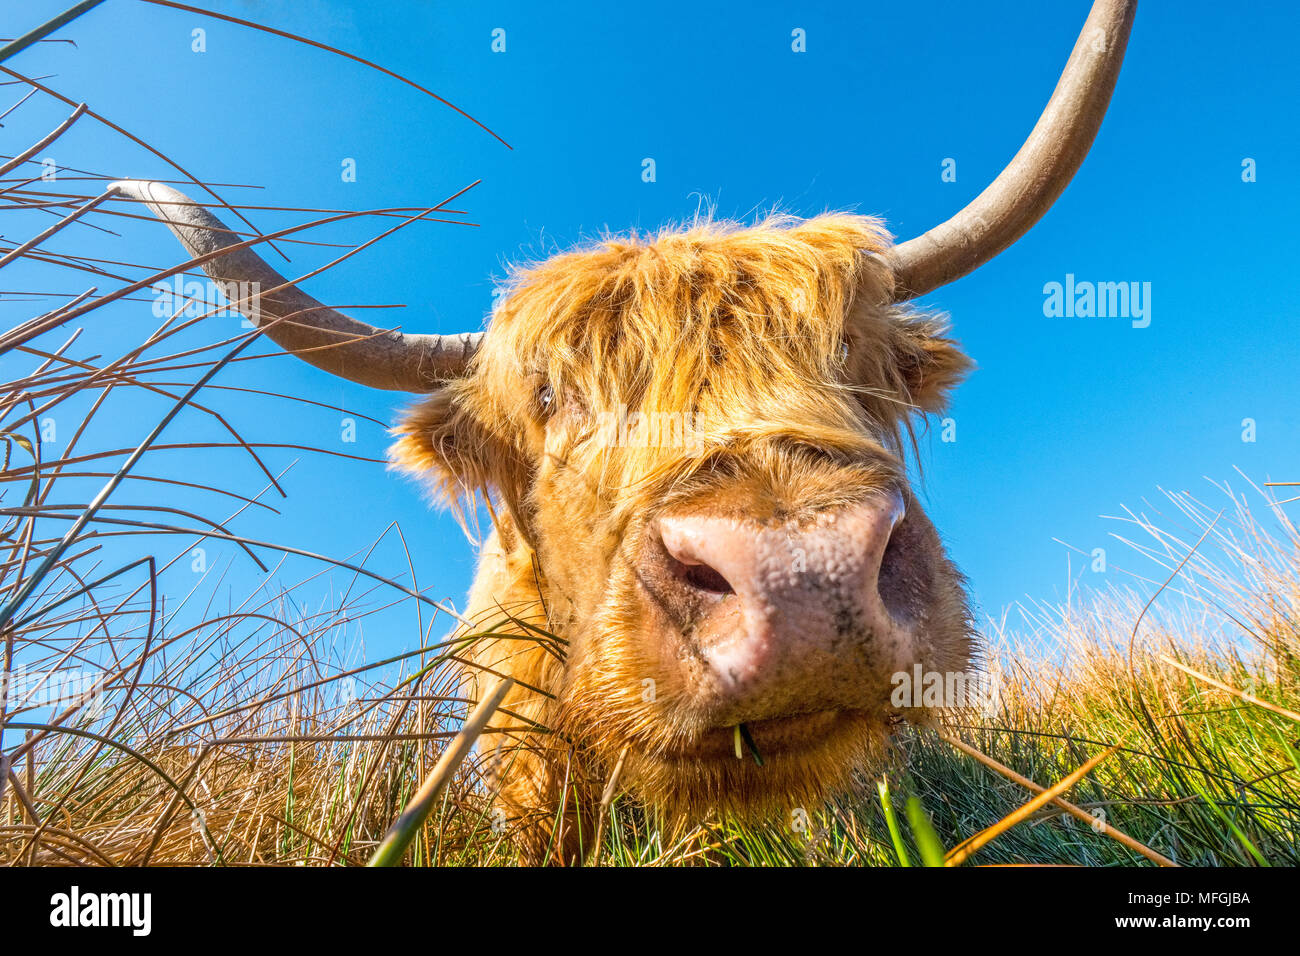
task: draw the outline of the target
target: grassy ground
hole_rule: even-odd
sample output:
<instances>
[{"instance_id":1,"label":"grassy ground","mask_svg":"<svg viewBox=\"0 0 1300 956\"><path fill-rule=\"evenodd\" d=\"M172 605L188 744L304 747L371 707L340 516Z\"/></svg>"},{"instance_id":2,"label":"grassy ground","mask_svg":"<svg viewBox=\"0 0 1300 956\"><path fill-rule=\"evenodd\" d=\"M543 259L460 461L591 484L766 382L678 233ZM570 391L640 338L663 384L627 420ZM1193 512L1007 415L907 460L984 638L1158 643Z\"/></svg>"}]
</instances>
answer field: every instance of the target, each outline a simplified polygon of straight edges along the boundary
<instances>
[{"instance_id":1,"label":"grassy ground","mask_svg":"<svg viewBox=\"0 0 1300 956\"><path fill-rule=\"evenodd\" d=\"M1240 644L1174 625L1141 626L1130 661L1131 623L1142 608L1120 598L1047 622L1067 648L1049 661L1003 646L1002 708L994 715L950 715L946 728L907 728L897 735L891 764L860 791L806 817L748 829L714 820L689 833L668 835L624 796L614 801L600 855L604 865L671 865L700 862L746 865L918 865L937 854L925 843L932 830L942 856L1028 802L1034 792L992 768L988 758L1042 786L1051 786L1112 745L1117 747L1064 795L1085 816L1081 821L1053 804L1037 810L972 853L970 863L1142 864L1150 858L1101 831L1105 823L1180 865L1285 865L1300 862L1299 732L1294 590L1281 580L1253 606L1231 609L1255 636ZM124 654L102 711L34 722L11 707L8 728L26 731L32 743L17 750L0 812L0 858L10 863L340 865L363 863L434 763L465 713L440 646L410 656L407 679L336 694L367 675L330 666L330 628L298 621L299 640L273 624L210 652L216 621L193 634L170 637L144 654L140 640L119 642ZM472 761L457 774L406 858L411 864L507 864L514 860L508 831L496 826ZM58 623L39 638L50 648L62 647Z\"/></svg>"}]
</instances>

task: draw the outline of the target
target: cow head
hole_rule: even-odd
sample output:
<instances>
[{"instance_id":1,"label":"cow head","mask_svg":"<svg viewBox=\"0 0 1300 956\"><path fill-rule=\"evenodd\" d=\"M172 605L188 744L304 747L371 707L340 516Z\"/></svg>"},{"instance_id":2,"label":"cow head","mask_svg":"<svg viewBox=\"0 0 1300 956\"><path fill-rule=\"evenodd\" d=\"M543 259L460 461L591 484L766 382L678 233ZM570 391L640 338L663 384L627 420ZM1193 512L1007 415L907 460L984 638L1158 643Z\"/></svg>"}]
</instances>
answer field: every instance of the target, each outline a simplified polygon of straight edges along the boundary
<instances>
[{"instance_id":1,"label":"cow head","mask_svg":"<svg viewBox=\"0 0 1300 956\"><path fill-rule=\"evenodd\" d=\"M888 237L873 219L825 215L808 221L770 220L749 228L702 223L645 241L613 241L518 271L466 373L414 410L403 425L395 457L414 473L436 475L452 500L468 489L495 492L533 553L549 622L569 644L555 724L569 738L591 741L611 759L629 746L629 776L661 804L671 800L695 807L722 794L733 805L835 785L886 725L891 675L919 664L938 673L966 670L972 649L960 580L906 482L901 442L917 415L938 411L969 363L935 319L895 304ZM746 731L765 766L733 756L738 727Z\"/></svg>"},{"instance_id":2,"label":"cow head","mask_svg":"<svg viewBox=\"0 0 1300 956\"><path fill-rule=\"evenodd\" d=\"M903 671L964 672L974 652L962 583L906 481L902 450L921 416L939 411L970 364L935 317L905 304L989 260L1030 228L1066 186L1098 131L1122 61L1135 2L1097 0L1045 113L1016 157L984 192L948 222L895 247L877 220L845 215L769 220L747 228L704 221L644 239L611 241L516 271L485 333L451 337L383 332L330 310L286 281L203 209L161 184L120 183L121 194L149 203L215 279L260 283L260 321L273 340L326 370L373 386L430 393L403 422L395 455L403 466L433 477L452 501L479 491L494 498L515 545L528 551L550 625L569 642L552 722L561 734L593 740L605 759L627 751L631 778L662 805L761 805L834 789L876 748L896 710L889 701L893 675ZM734 758L741 737L765 765Z\"/></svg>"}]
</instances>

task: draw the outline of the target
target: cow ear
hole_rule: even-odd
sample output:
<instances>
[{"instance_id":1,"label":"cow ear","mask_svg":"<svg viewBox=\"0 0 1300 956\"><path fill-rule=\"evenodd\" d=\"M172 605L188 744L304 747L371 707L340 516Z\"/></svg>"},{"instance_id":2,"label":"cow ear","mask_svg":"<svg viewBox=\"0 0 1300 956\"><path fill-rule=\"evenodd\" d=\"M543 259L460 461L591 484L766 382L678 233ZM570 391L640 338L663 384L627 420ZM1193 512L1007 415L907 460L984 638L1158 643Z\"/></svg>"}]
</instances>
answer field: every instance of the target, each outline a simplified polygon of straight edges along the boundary
<instances>
[{"instance_id":1,"label":"cow ear","mask_svg":"<svg viewBox=\"0 0 1300 956\"><path fill-rule=\"evenodd\" d=\"M974 367L974 363L954 340L946 336L947 328L941 321L931 318L906 320L900 327L896 343L896 358L898 370L907 400L925 414L939 414L947 408L951 392Z\"/></svg>"},{"instance_id":2,"label":"cow ear","mask_svg":"<svg viewBox=\"0 0 1300 956\"><path fill-rule=\"evenodd\" d=\"M432 486L443 504L450 508L463 525L477 500L495 492L518 523L527 482L527 475L518 450L480 422L470 406L468 391L456 382L435 391L408 411L394 432L398 439L389 451L394 468L418 476Z\"/></svg>"}]
</instances>

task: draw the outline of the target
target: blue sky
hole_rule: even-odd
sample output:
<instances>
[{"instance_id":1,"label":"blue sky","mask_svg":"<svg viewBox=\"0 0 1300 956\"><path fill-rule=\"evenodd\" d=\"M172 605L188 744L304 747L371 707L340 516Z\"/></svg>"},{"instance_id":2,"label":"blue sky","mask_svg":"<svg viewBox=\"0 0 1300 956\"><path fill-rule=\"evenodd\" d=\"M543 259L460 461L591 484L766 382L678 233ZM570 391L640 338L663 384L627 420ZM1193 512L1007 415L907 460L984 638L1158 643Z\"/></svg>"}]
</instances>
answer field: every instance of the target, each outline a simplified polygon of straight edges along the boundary
<instances>
[{"instance_id":1,"label":"blue sky","mask_svg":"<svg viewBox=\"0 0 1300 956\"><path fill-rule=\"evenodd\" d=\"M408 228L307 285L331 304L406 303L402 325L416 331L479 328L506 262L550 253L603 232L658 228L712 203L720 216L745 219L775 206L805 216L833 208L882 215L901 239L928 229L974 197L1017 150L1049 95L1089 6L1086 2L751 4L740 14L715 4L360 3L205 0L209 8L258 20L370 58L425 85L493 127L513 150L439 103L355 63L250 30L129 0L110 0L58 35L78 44L40 44L9 63L104 114L211 182L262 184L264 191L224 190L226 197L273 205L358 208L433 204L478 178L483 182L457 203L479 227L431 224ZM955 398L956 442L942 443L938 426L923 437L924 500L987 616L1023 600L1064 600L1073 573L1086 588L1124 583L1124 566L1154 577L1159 571L1111 539L1120 509L1158 502L1161 489L1188 490L1220 502L1211 481L1300 480L1299 298L1296 277L1300 132L1294 99L1300 76L1294 45L1300 13L1291 3L1257 3L1226 13L1207 2L1143 0L1110 114L1083 169L1041 224L993 263L924 300L951 314L956 335L980 366ZM271 450L272 469L293 463L281 516L245 516L237 526L245 534L340 556L365 547L392 521L400 522L423 585L460 603L472 576L473 552L449 516L430 511L418 488L373 464ZM228 384L266 384L391 422L403 397L365 391L285 358L223 373ZM1151 283L1151 322L1044 316L1044 284L1077 280ZM338 443L341 414L227 396L222 405L251 440ZM172 178L172 171L144 151L84 121L52 151L57 161L118 176ZM162 228L140 227L53 245L105 257L173 264L180 252ZM156 323L146 304L96 314L85 340L107 350L148 333ZM6 121L3 152L13 153L63 119L68 108L37 99ZM247 460L230 453L164 467L215 469L247 491L261 485ZM63 9L69 0L27 0L2 28L13 36ZM142 438L144 416L126 397L111 426L125 446ZM380 459L389 441L382 428L362 422L348 453ZM410 646L404 625L367 630L370 654ZM1108 548L1108 573L1087 573L1062 541L1085 551ZM379 230L352 225L320 232L319 239L356 242ZM231 594L261 578L246 560L234 559ZM327 262L327 249L294 250L298 273ZM194 415L178 421L176 441L209 431ZM41 279L16 267L0 284L9 291ZM379 570L402 571L405 558L395 549L379 555ZM265 212L254 219L266 232L298 220ZM0 303L5 325L24 317L22 307ZM206 53L191 51L193 28L206 30ZM806 53L791 51L793 29L806 31ZM645 157L656 161L656 182L641 180ZM356 183L341 178L344 159L356 160ZM1255 160L1256 182L1242 182L1244 159ZM956 160L956 182L941 179L946 158ZM505 53L490 49L496 28L505 30ZM182 571L170 580L178 595L192 584ZM1255 420L1255 442L1243 442L1243 419Z\"/></svg>"}]
</instances>

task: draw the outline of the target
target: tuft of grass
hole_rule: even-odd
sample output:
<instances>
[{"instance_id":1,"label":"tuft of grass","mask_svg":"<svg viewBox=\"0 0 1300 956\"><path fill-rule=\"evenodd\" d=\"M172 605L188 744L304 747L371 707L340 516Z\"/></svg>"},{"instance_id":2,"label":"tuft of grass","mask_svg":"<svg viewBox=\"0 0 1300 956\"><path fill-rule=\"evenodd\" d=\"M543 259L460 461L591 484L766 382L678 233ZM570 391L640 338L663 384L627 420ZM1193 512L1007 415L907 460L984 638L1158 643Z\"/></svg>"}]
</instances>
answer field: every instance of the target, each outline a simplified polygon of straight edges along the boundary
<instances>
[{"instance_id":1,"label":"tuft of grass","mask_svg":"<svg viewBox=\"0 0 1300 956\"><path fill-rule=\"evenodd\" d=\"M329 407L263 387L276 376L240 374L274 355L228 315L222 295L190 262L164 268L128 260L132 243L114 230L159 228L104 193L113 176L60 165L50 177L38 158L74 126L92 120L178 170L179 166L82 104L67 117L64 97L12 73L31 88L5 111L9 128L27 115L54 128L0 166L7 235L32 238L0 247L6 278L26 291L1 293L3 379L0 409L0 861L11 864L343 865L364 863L456 731L467 704L450 661L464 643L435 638L455 626L456 614L419 587L400 527L390 526L361 553L340 558L261 538L257 530L273 527L293 462L304 454L367 460L348 451L265 433L281 416L302 420ZM510 859L509 845L485 823L476 762L462 764L444 794L437 819L420 828L410 854L417 864ZM365 661L362 628L373 620L390 627L398 614L411 649L383 660ZM151 293L156 282L197 278L170 302ZM362 427L388 424L339 408ZM317 246L285 233L280 245ZM241 219L246 208L217 201Z\"/></svg>"}]
</instances>

